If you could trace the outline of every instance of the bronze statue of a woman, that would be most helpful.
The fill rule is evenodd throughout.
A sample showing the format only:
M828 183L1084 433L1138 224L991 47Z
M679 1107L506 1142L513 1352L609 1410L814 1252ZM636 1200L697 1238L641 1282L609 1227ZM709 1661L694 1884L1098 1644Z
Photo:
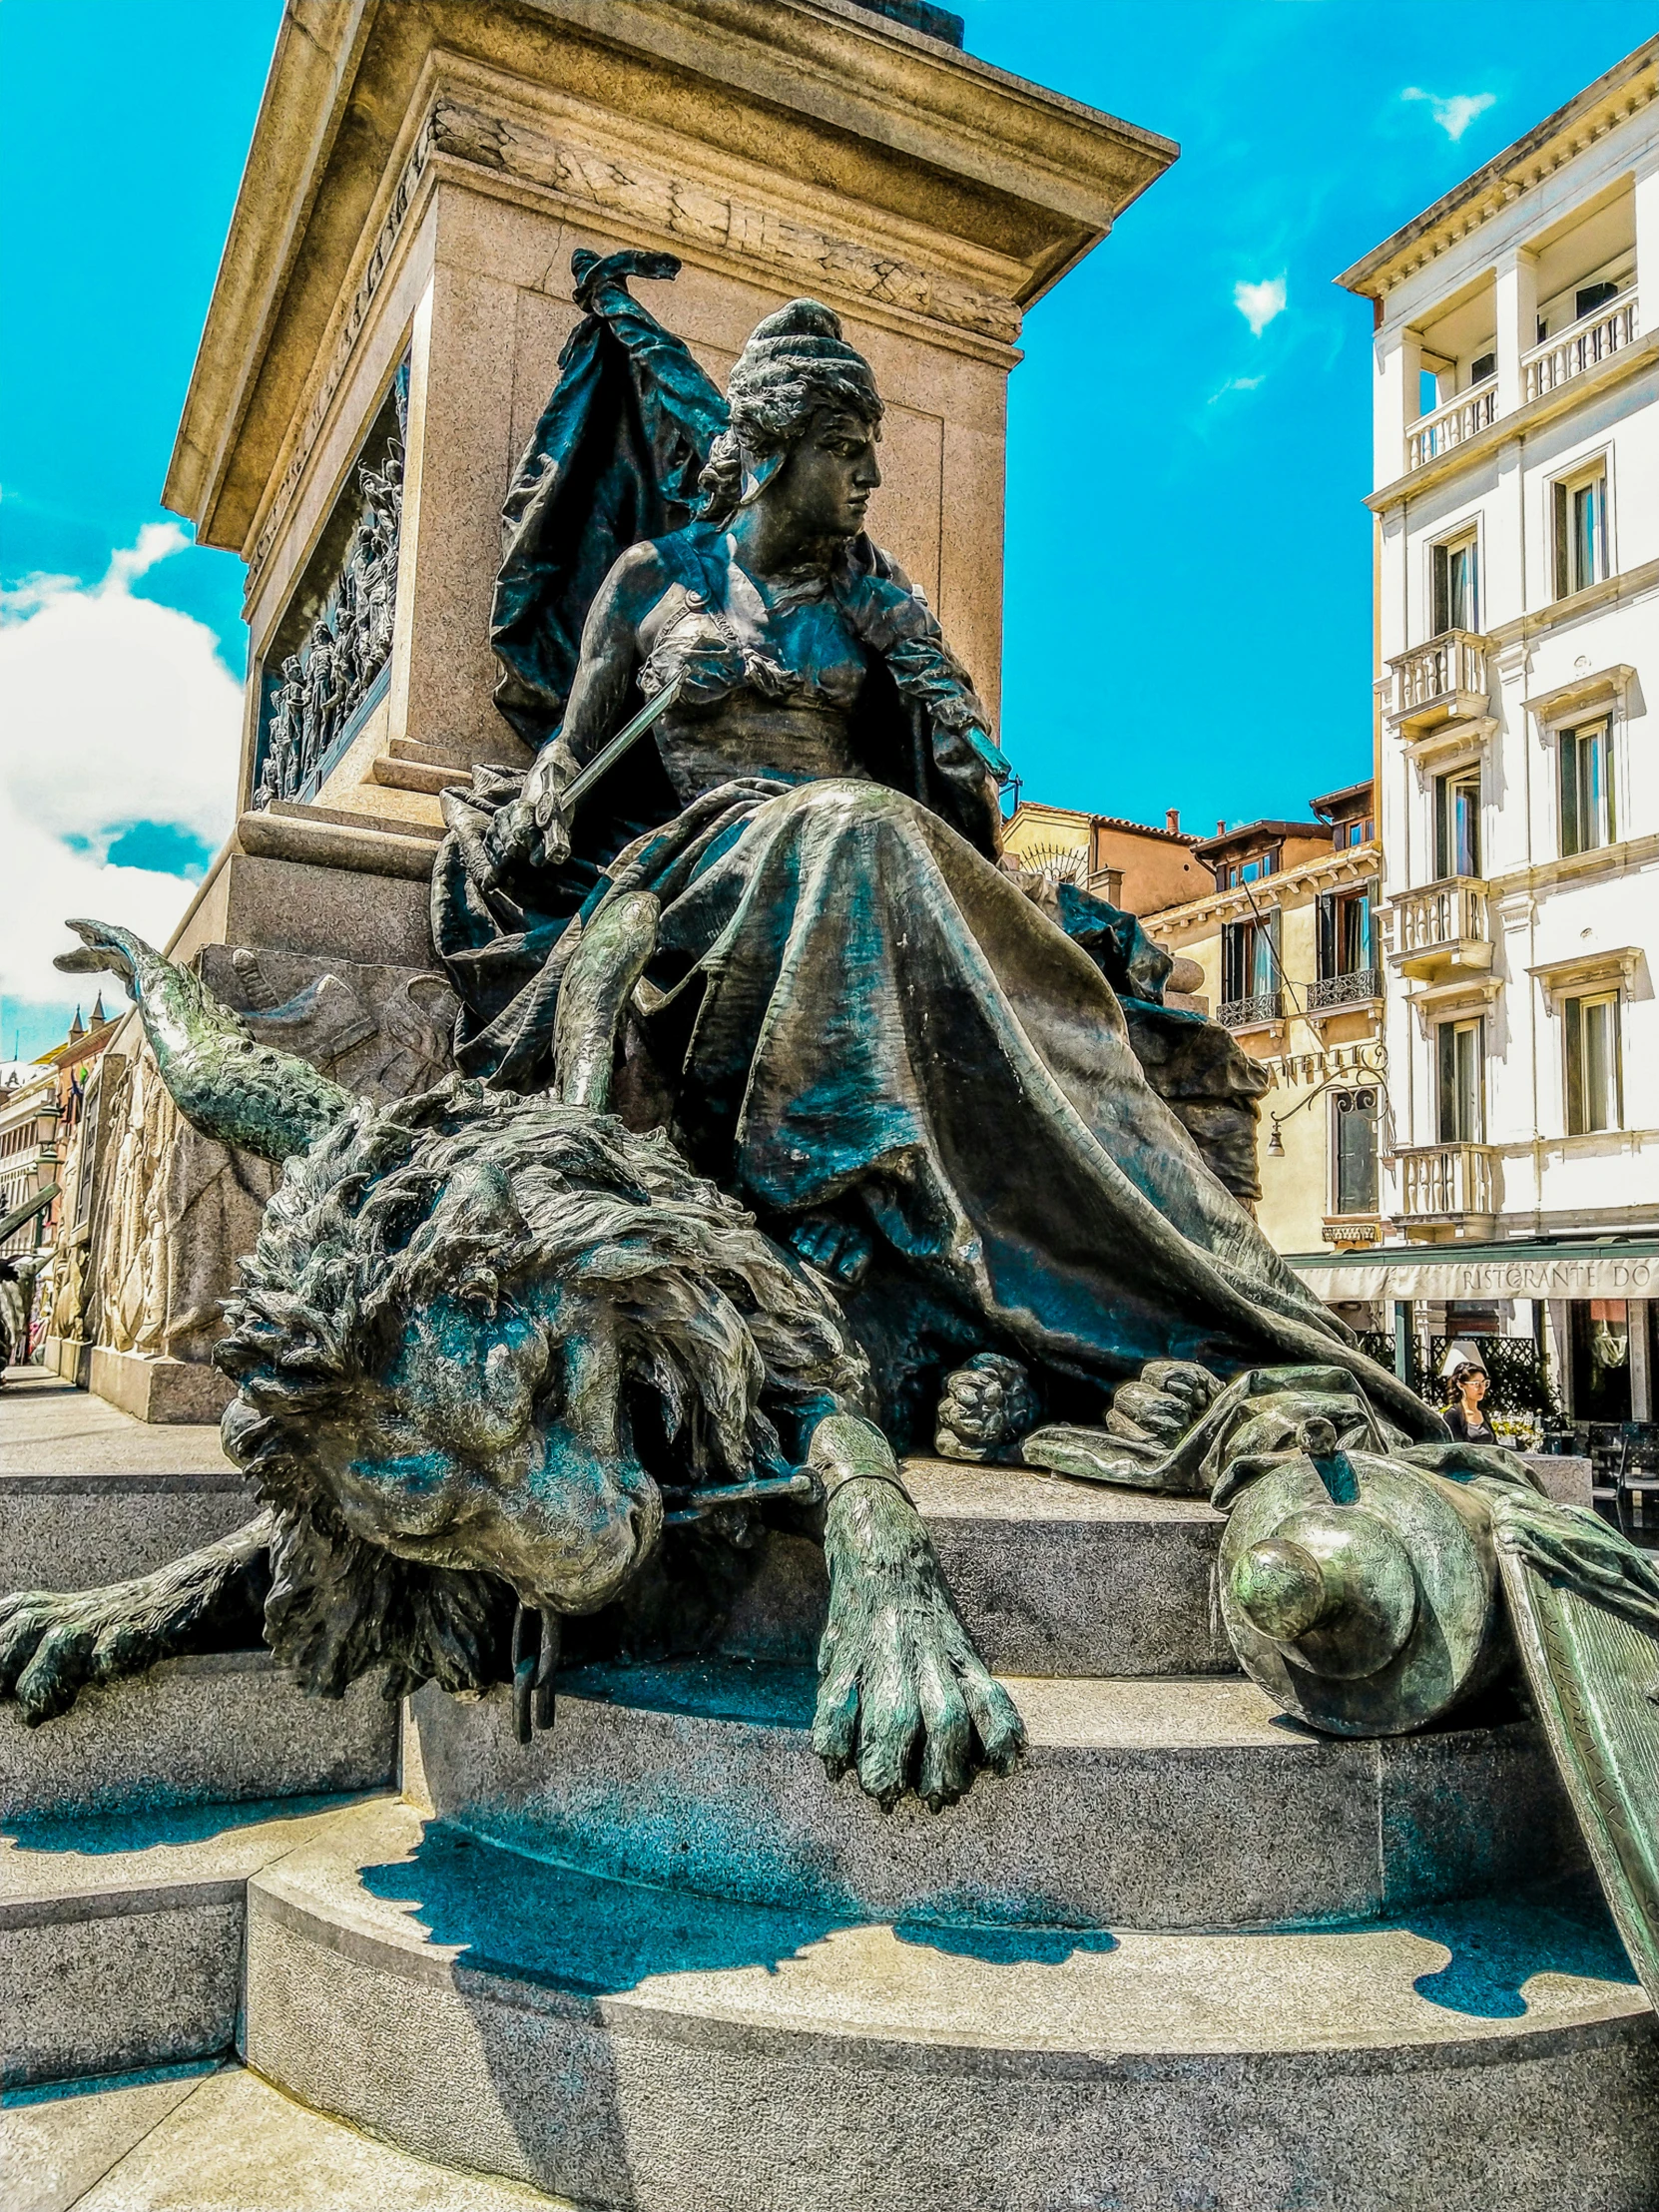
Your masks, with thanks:
M1170 1357L1224 1373L1290 1359L1344 1365L1413 1433L1434 1419L1302 1288L1145 1078L1103 968L996 866L999 756L974 689L920 593L862 531L877 466L881 405L871 372L827 306L797 299L759 325L734 368L723 405L683 347L629 296L615 264L589 265L581 291L613 371L632 376L632 517L671 519L696 479L701 511L683 526L642 530L590 591L565 699L526 645L574 630L571 605L549 615L555 506L584 485L586 528L625 516L615 482L578 463L568 397L587 372L576 337L508 518L518 521L497 604L508 713L543 749L525 778L480 770L472 793L446 795L449 835L434 880L434 936L467 1005L457 1045L462 1067L513 1088L537 1090L552 1080L560 985L578 948L627 898L646 921L612 1103L638 1127L665 1126L698 1168L830 1276L874 1365L895 1442L925 1441L945 1376L980 1351L1021 1360L1050 1415L1097 1418L1103 1390ZM562 794L641 704L670 695L653 730L570 817Z

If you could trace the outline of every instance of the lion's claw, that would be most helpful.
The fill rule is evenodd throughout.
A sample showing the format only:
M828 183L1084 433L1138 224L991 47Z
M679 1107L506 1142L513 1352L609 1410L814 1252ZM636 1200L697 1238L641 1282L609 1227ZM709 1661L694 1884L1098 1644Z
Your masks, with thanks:
M1114 1392L1108 1427L1114 1431L1172 1446L1197 1422L1222 1387L1221 1381L1196 1363L1168 1360L1148 1362L1138 1380L1120 1385Z
M832 1780L855 1768L860 1787L888 1811L910 1787L935 1813L964 1795L981 1767L1008 1774L1024 1749L1024 1729L1009 1697L984 1666L956 1612L921 1521L903 1491L890 1481L851 1482L831 1500L825 1540L831 1567L830 1613L820 1653L821 1685L812 1739Z
M935 1448L945 1457L974 1461L990 1458L1018 1439L1039 1421L1040 1409L1025 1370L1015 1359L985 1351L947 1377L935 1415Z

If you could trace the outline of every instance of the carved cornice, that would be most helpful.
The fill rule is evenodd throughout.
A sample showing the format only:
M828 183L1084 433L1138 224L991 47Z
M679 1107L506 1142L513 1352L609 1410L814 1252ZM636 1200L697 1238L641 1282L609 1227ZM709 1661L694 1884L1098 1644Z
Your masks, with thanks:
M730 190L709 168L688 157L680 161L659 132L631 147L615 121L568 99L551 100L539 116L503 97L488 75L441 55L428 73L425 111L349 293L320 356L279 478L248 553L250 597L278 537L362 330L416 206L439 176L541 199L551 196L598 213L624 233L724 267L748 260L759 281L791 290L803 288L873 318L938 324L1006 352L1018 337L1023 316L1011 293L1018 266L977 255L984 276L1004 281L1006 290L889 250L906 228L887 221L879 239L832 233L810 222L811 196L775 190L774 198L799 200L794 212ZM917 231L908 241L915 256L931 243Z
M1341 848L1249 885L1248 892L1241 887L1213 893L1187 903L1141 916L1143 927L1161 943L1173 931L1188 932L1237 920L1246 920L1269 907L1290 907L1323 891L1352 885L1381 875L1382 850L1376 842L1364 846Z
M248 551L247 597L251 598L286 516L374 298L379 291L433 151L435 115L428 117L397 180L372 241L367 258L323 355L288 458L252 547ZM395 368L395 361L388 364L387 381Z
M245 552L257 539L326 381L312 373L337 347L341 307L361 286L367 242L377 234L428 111L433 74L487 79L536 117L566 105L605 119L598 150L617 165L620 195L635 183L632 164L653 139L686 152L645 162L655 186L680 181L743 209L737 236L751 247L750 207L771 211L758 242L770 270L833 265L842 230L859 233L839 290L897 326L916 313L915 272L928 273L923 316L965 350L1009 365L1007 337L985 334L986 313L1004 331L1008 313L950 293L952 283L1023 308L1059 280L1178 154L1172 142L1016 78L844 0L530 0L494 7L447 0L288 0L163 497L197 522L199 541ZM529 149L486 137L468 146L426 149L428 163L453 161L501 198L550 192L571 207L605 207L591 176L536 183L509 170ZM698 246L697 225L731 222L717 207L685 207L665 231L658 201L636 212L653 237L730 267L733 244ZM628 234L631 218L620 205L604 226Z
M1393 290L1659 97L1659 39L1650 38L1597 80L1336 278L1338 285L1376 298Z
M882 250L872 241L830 232L723 189L692 168L660 166L619 144L613 124L604 144L571 128L550 129L446 95L435 107L425 135L437 150L464 163L552 192L677 244L756 263L758 273L789 287L808 280L827 294L903 311L1012 346L1021 331L1022 312L1011 294L1000 294Z
M1617 989L1622 993L1628 992L1644 958L1640 947L1628 946L1584 951L1568 957L1531 966L1526 971L1539 982L1552 1010L1566 998L1601 989Z

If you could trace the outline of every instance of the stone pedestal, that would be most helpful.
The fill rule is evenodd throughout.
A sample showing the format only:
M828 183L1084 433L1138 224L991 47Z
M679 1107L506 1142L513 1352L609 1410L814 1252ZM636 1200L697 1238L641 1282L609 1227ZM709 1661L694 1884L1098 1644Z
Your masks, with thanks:
M1170 142L995 71L914 24L950 29L939 12L822 0L554 0L485 7L463 0L289 0L164 494L206 542L244 556L252 642L237 827L170 949L190 961L227 947L301 984L369 965L430 972L427 899L443 790L482 760L521 766L526 753L496 709L488 630L504 496L579 315L570 297L573 251L670 250L685 265L675 284L641 291L720 381L755 323L795 294L823 297L871 361L888 407L871 529L923 586L993 712L998 694L1005 385L1024 308L1090 250L1176 154ZM267 1187L266 1170L181 1134L153 1093L136 1019L118 1039L109 1088L130 1140L107 1153L88 1269L92 1385L148 1418L201 1418L219 1391L204 1363ZM346 604L379 642L376 671L350 647L316 775L277 774L272 696ZM393 1036L339 1060L327 1031L285 1039L344 1081L395 1089ZM177 1142L189 1157L163 1175L158 1151Z

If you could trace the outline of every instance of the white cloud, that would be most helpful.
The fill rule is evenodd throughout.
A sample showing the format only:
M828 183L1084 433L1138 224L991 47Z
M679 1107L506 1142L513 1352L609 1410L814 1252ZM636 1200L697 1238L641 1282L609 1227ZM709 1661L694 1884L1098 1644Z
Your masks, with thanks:
M125 923L157 942L169 936L195 888L181 873L110 862L109 847L135 823L173 824L213 847L230 829L242 718L242 688L219 659L215 636L206 626L175 610L130 595L131 581L190 542L175 524L147 524L134 546L115 552L105 578L91 589L62 577L36 577L0 596L0 849L6 856L7 921L0 937L0 993L28 1001L61 1001L74 988L50 963L68 944L63 917L82 913Z
M1260 336L1267 325L1285 309L1287 302L1287 278L1282 276L1257 282L1242 280L1236 283L1234 289L1235 304L1246 319L1254 335Z
M1495 105L1496 95L1491 93L1463 94L1442 98L1418 87L1404 88L1400 96L1403 101L1429 102L1433 120L1453 143L1459 141L1471 123L1479 116Z
M1236 392L1250 392L1260 387L1266 380L1265 375L1231 377L1211 395L1208 404L1214 405L1229 394Z

